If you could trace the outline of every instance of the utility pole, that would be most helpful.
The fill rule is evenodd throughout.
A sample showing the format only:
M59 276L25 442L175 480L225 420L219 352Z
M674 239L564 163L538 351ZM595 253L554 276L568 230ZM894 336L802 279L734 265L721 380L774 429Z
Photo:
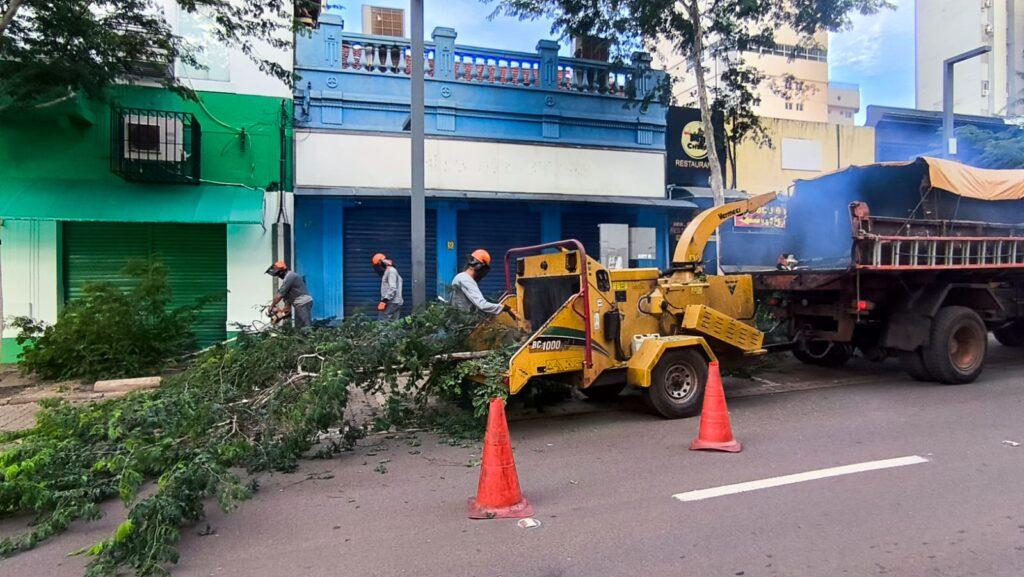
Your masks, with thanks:
M425 252L426 248L425 231L425 189L424 166L424 19L423 0L411 0L411 25L412 47L410 126L411 136L411 212L412 286L413 303L416 308L425 304L426 297Z
M944 157L951 158L957 154L956 140L954 134L954 65L958 63L992 51L990 46L982 46L946 59L943 63L943 121L942 128Z

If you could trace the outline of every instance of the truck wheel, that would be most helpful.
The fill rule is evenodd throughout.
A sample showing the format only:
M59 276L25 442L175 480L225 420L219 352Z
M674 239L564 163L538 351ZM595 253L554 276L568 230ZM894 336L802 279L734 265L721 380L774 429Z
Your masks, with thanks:
M847 344L824 340L799 340L793 350L793 355L803 363L813 365L832 368L837 368L845 364L850 358L853 352L851 347Z
M593 386L579 389L584 396L591 400L598 401L605 401L613 399L619 395L625 387L626 383L617 383Z
M996 329L993 333L997 341L1001 344L1008 347L1019 347L1024 346L1024 321L1020 320L1016 320L1006 326Z
M922 357L926 369L937 381L947 384L962 384L974 381L982 371L987 349L987 329L978 314L971 309L959 306L950 306L941 308L933 320L929 344L923 348Z
M922 351L920 348L913 351L901 351L899 356L901 365L904 371L915 380L925 382L935 381L936 380L928 370L924 363L922 356Z
M645 399L654 410L663 417L671 419L693 416L700 413L708 372L708 362L700 352L691 349L665 351L652 373L651 386L645 392Z

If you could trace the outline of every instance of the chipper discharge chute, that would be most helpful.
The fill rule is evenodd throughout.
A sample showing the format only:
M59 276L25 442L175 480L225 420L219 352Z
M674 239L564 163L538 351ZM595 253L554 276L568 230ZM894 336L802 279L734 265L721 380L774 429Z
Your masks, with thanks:
M504 314L486 322L477 330L486 331L490 323L515 324L529 335L510 359L507 378L510 393L515 394L534 379L564 380L575 384L590 398L615 396L627 385L643 388L649 404L666 419L696 415L700 410L709 361L761 354L763 334L753 326L754 304L750 275L705 276L701 257L709 238L724 220L757 209L775 198L774 192L708 209L693 219L679 240L670 270L664 274L656 268L609 269L587 255L580 241L570 240L512 249L505 255L506 293L503 302L516 311L517 322Z

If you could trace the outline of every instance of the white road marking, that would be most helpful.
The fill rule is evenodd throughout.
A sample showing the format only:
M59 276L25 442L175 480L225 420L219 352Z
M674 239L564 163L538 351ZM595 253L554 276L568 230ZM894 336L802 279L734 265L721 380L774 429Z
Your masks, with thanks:
M675 494L673 498L682 502L697 501L722 496L797 483L851 474L916 464L927 463L928 459L915 455L902 457L847 465L770 478Z

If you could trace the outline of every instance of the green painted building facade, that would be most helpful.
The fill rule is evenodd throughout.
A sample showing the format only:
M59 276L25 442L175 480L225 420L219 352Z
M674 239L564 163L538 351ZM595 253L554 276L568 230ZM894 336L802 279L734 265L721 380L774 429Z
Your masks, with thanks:
M169 268L175 304L186 304L206 295L220 297L205 307L194 328L201 345L223 340L236 324L248 324L260 317L259 307L272 297L272 280L262 272L274 257L271 222L290 218L291 99L275 96L201 90L195 102L158 87L118 86L103 100L72 99L42 109L0 112L0 268L4 319L25 315L52 323L65 302L76 297L88 281L127 282L120 270L130 259L161 259ZM14 361L20 351L13 331L4 329L1 355L4 362Z

